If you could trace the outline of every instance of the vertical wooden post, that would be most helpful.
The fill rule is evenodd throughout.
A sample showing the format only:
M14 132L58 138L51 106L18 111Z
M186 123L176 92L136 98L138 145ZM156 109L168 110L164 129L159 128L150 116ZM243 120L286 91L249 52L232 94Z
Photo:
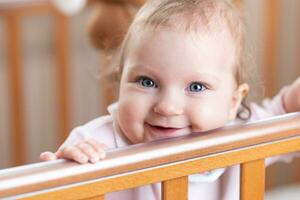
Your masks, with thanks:
M273 96L275 93L278 73L277 67L278 63L278 43L279 27L279 23L280 11L279 13L280 4L279 0L265 0L264 7L265 7L264 16L264 28L265 26L264 35L264 49L263 72L263 76L265 84L266 92L265 90L265 95L269 97Z
M165 181L162 184L162 199L165 200L175 200L173 199L180 200L187 200L188 198L188 176L184 176L186 177L181 177Z
M278 64L278 55L279 57L278 48L279 50L278 43L279 28L280 8L280 0L264 0L264 28L265 26L264 33L264 46L263 69L263 78L265 85L265 96L270 97L274 96L276 92L276 86L277 78L279 73L277 68ZM270 188L273 184L274 181L272 177L276 172L276 166L273 166L268 169L268 174L272 174L268 178L266 182L266 188Z
M253 161L246 163L242 163L241 166L241 172L240 195L241 195L240 199L243 200L264 200L265 184L265 170L264 159L260 159L262 160Z
M70 130L70 110L69 106L70 102L70 85L69 87L70 82L69 75L70 75L69 62L70 52L69 41L70 37L69 28L69 21L67 17L57 11L55 11L56 22L55 44L57 63L57 87L58 93L57 91L58 97L58 118L60 130L59 137L59 142L62 143L67 136Z
M234 4L238 6L239 7L241 7L243 3L243 0L234 0L234 2L233 0Z
M21 40L20 38L21 32L19 24L20 20L20 16L12 11L6 15L7 29L7 36L8 64L9 81L10 101L10 112L11 118L10 122L11 132L10 138L11 144L11 152L13 152L12 161L14 165L21 165L25 163L25 147L24 140L25 142L24 129L24 118L23 107L22 82L21 55Z

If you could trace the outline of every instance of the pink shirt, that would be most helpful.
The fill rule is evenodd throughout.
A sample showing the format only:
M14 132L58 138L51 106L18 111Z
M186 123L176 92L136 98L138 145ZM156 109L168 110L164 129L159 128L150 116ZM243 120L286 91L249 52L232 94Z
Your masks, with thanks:
M189 200L239 200L240 170L240 166L238 165L215 170L208 172L191 175L189 177ZM62 146L73 144L86 139L91 138L95 139L102 143L104 143L110 148L117 148L129 145L115 124L116 120L117 104L115 103L108 107L110 115L97 118L80 127L75 128ZM147 185L132 189L106 194L105 199L108 200L160 200L161 192L160 182L155 184ZM285 114L281 97L284 89L272 100L268 99L264 100L262 106L252 103L250 106L252 113L250 121L271 117L276 115ZM268 165L279 160L289 162L296 155L295 153L284 156L279 156L266 159L266 165Z

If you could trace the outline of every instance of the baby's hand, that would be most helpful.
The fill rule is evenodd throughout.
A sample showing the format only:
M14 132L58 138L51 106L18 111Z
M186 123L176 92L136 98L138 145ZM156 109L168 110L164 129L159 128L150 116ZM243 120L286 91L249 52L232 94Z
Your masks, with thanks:
M284 104L284 106L287 112L296 112L300 111L300 77L293 82L284 94L283 98Z
M106 145L104 144L99 143L96 141L91 139L86 141L78 143L75 145L71 146L67 146L61 149L54 153L52 152L44 152L40 154L40 158L42 161L46 161L55 160L61 158L70 159L82 164L89 162L94 163L98 162L100 159L104 159L106 155L105 152Z

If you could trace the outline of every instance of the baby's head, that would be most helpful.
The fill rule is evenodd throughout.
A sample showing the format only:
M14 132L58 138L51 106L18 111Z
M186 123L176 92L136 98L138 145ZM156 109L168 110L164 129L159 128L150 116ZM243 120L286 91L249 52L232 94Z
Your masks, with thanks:
M248 87L244 79L244 53L245 49L244 40L244 25L238 11L225 0L150 0L138 13L130 28L124 41L120 53L119 69L121 75L119 101L118 122L121 130L131 142L136 143L171 137L186 135L192 132L201 132L218 128L235 119L241 107L244 98L248 92Z

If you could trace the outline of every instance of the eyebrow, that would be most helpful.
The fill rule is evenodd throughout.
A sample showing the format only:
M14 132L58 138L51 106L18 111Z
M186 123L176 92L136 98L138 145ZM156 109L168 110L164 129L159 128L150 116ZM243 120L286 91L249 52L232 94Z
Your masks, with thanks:
M130 68L129 75L134 74L140 71L141 71L141 69L146 72L150 73L154 75L156 72L152 68L145 65L139 64L135 65L129 66Z
M194 73L196 78L198 78L212 82L219 82L220 80L218 77L212 74L199 72L196 72Z

